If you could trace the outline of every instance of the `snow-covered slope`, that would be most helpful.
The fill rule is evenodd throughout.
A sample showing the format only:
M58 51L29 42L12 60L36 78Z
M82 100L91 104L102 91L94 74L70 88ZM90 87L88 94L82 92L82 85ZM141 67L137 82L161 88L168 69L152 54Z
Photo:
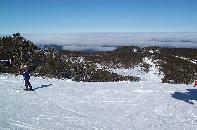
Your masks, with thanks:
M159 72L159 70L156 66L156 64L152 61L153 60L146 57L144 58L144 62L150 65L151 67L149 68L149 72L147 73L143 71L142 67L139 66L139 65L133 68L129 69L123 69L125 68L119 69L120 68L116 69L108 69L108 71L119 74L119 75L128 76L128 75L131 76L135 76L140 77L140 80L143 81L150 81L161 82L162 79L164 75L162 74L164 73ZM100 66L97 64L98 69L99 67L101 68L103 67L100 67L101 65Z
M92 83L77 82L73 82L69 80L44 79L32 77L31 82L35 90L32 92L22 92L23 85L22 76L17 77L8 75L0 75L0 129L23 130L48 130L85 129L83 130L92 129L98 129L133 130L160 130L164 129L168 130L195 129L197 128L197 100L197 90L190 85L179 85L163 84L155 81L125 82Z
M150 65L151 65L151 66L148 73L145 73L144 77L142 78L147 81L152 81L161 82L162 77L163 79L163 73L162 75L160 71L159 73L159 69L156 67L155 63L153 63L152 59L148 59L147 57L144 58L144 62Z

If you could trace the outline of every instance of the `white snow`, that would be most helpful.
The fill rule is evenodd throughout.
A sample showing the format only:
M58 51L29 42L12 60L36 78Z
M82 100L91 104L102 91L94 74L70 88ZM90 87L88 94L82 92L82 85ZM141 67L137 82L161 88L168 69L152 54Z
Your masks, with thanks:
M93 129L103 129L107 130L111 129L124 130L161 130L165 129L172 130L193 129L197 129L197 102L196 89L188 85L181 85L163 84L153 80L149 81L131 82L86 83L84 82L75 82L68 80L46 79L32 77L31 82L35 90L35 92L22 91L23 86L22 76L0 75L0 129L31 130L49 130L82 129L86 130Z
M176 57L190 62L194 64L197 64L197 59L193 60L192 60L188 58L178 56L174 56Z
M147 57L144 58L144 62L152 66L149 68L149 72L147 73L145 73L144 77L142 79L146 81L150 81L161 82L161 78L162 79L164 75L160 72L159 73L159 69L156 67L155 63L153 63L152 59L148 59Z
M136 67L128 69L121 68L115 69L108 69L108 71L110 71L114 73L116 73L123 76L134 76L141 77L146 73L140 69L142 68L138 66L136 66Z
M143 59L145 63L149 64L150 65L152 66L149 68L149 72L147 73L142 70L142 67L138 66L134 67L135 68L125 69L124 68L118 69L120 68L116 69L107 69L108 71L119 74L119 75L128 76L128 75L131 76L135 76L140 77L140 80L143 81L148 81L161 82L161 80L163 77L164 76L163 73L159 72L159 70L156 66L156 64L151 60L153 59L148 59L147 57ZM97 67L99 67L98 64Z
M154 53L154 51L152 50L148 51L151 53Z

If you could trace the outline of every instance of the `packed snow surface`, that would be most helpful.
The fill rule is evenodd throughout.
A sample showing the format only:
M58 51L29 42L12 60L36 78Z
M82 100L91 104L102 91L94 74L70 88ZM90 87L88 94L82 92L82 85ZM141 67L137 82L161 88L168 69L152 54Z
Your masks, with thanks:
M116 130L155 130L174 130L191 129L195 130L197 127L197 90L190 85L175 85L162 83L152 80L148 81L130 82L119 82L95 83L75 82L68 80L45 79L33 77L30 80L35 91L23 91L24 86L21 76L0 75L0 129L23 130L55 130L77 129L91 130L95 129Z

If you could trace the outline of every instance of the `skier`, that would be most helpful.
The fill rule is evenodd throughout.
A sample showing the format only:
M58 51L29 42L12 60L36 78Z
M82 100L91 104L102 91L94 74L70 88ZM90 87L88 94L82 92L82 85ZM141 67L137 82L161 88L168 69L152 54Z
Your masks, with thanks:
M27 90L28 92L28 90L32 91L33 90L29 80L30 80L30 70L27 65L24 65L24 70L23 75L25 83L25 85L26 89L23 90ZM29 90L28 88L29 86Z
M197 79L194 83L194 87L196 87L197 83Z

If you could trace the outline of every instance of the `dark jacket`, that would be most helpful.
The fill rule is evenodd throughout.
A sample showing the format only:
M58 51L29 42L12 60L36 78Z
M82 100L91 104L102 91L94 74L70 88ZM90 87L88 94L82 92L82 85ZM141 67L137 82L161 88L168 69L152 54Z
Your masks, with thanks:
M30 70L28 69L26 69L23 73L24 80L29 80L30 78Z

